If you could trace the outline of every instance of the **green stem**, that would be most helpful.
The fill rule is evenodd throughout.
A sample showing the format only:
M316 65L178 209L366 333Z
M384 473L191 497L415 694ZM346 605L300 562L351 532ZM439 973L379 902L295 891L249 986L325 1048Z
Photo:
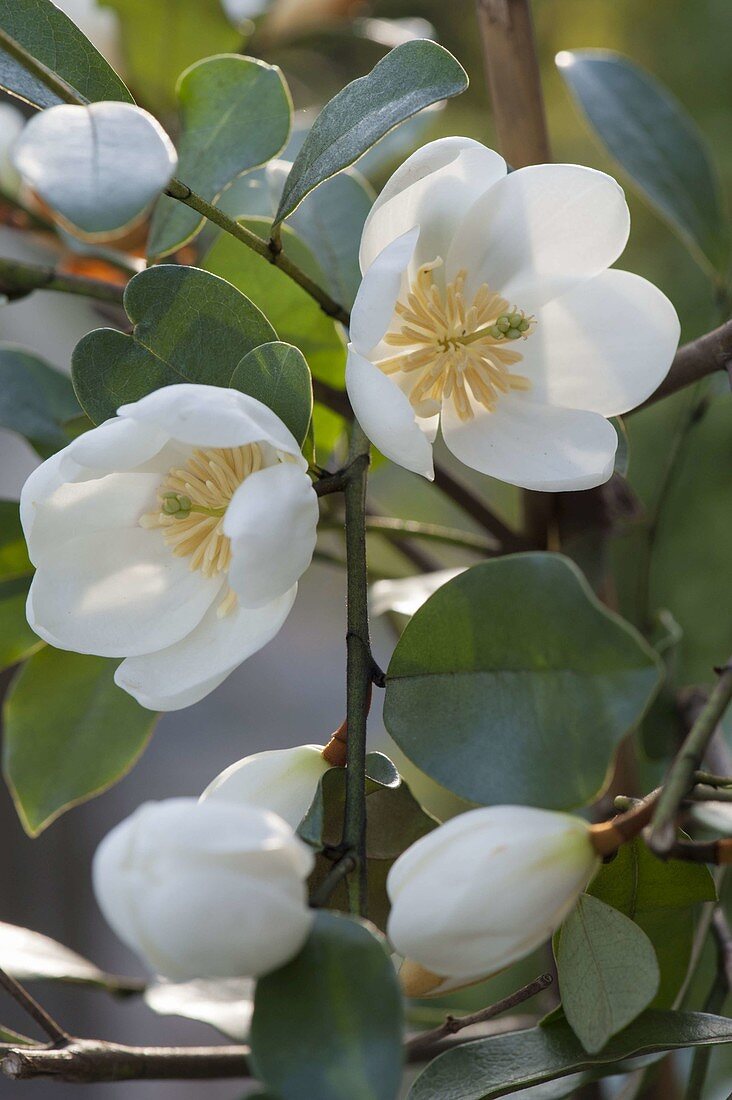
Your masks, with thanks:
M60 274L54 267L37 265L0 257L0 291L12 298L22 297L34 290L44 290L59 291L93 298L98 300L122 305L125 286L80 276Z
M650 834L650 845L656 854L663 856L670 852L676 842L676 821L681 803L694 785L694 777L712 737L732 698L732 660L720 672L718 680L705 705L687 736L672 765L656 807Z
M366 822L365 766L367 719L371 696L374 665L371 653L369 632L365 516L367 479L370 456L369 442L358 424L353 423L345 495L346 558L347 564L347 700L346 704L347 748L346 789L342 841L343 852L356 858L356 872L347 879L350 911L367 917Z
M715 909L712 919L712 926L717 952L717 965L714 979L703 1007L703 1012L715 1015L721 1014L730 991L730 954L731 948L727 923L721 910ZM684 1100L702 1100L712 1051L712 1047L700 1047L694 1053Z
M166 193L197 212L241 242L282 271L305 290L320 306L327 315L347 326L350 321L350 314L288 257L284 250L271 247L269 243L238 222L230 218L219 209L194 192L184 183L174 178L170 181Z
M0 27L0 48L20 63L29 72L39 80L60 99L67 104L82 105L87 105L89 101L81 95L61 78L30 53L14 38Z

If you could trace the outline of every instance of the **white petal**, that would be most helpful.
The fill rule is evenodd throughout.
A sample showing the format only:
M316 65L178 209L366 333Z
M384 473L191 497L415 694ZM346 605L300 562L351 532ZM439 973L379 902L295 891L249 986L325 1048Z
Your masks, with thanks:
M532 399L568 407L595 411L607 416L619 415L637 406L653 393L666 375L674 356L681 331L675 309L666 296L651 283L640 276L613 268L583 283L541 309L535 331L518 346L524 358L518 369L532 380Z
M77 538L102 531L136 527L142 514L158 510L157 494L160 478L158 474L114 473L97 479L63 483L44 497L25 487L26 538L29 554L34 565L40 567L48 562L52 564L61 546Z
M350 346L346 368L346 387L355 414L363 431L385 456L405 468L432 480L434 475L431 443L419 426L407 397L381 370Z
M390 325L401 290L403 278L409 266L420 232L419 227L415 227L393 241L381 252L364 276L357 293L351 314L350 335L352 343L362 355L367 355L379 344Z
M169 435L154 426L119 417L115 417L78 437L61 452L61 472L67 480L74 480L78 473L78 466L101 472L129 470L146 462L159 452L168 441Z
M137 106L119 102L96 102L85 106L65 104L51 107L35 115L26 125L13 150L13 163L23 178L67 223L87 234L105 234L124 229L138 218L158 196L173 175L177 164L177 154L168 136L154 117Z
M530 313L583 280L596 275L611 265L623 251L629 234L629 214L622 187L609 175L589 168L564 164L524 167L500 180L474 203L466 215L454 239L447 259L447 279L464 267L469 272L465 291L470 297L484 281L514 304Z
M238 607L223 617L219 617L215 606L211 607L199 626L179 643L161 651L127 659L118 668L115 677L117 684L136 698L142 705L155 710L176 710L193 704L211 692L241 663L265 645L277 634L289 614L297 592L296 584L286 593L263 607L253 609Z
M59 648L102 656L122 657L147 653L169 646L185 637L199 623L220 590L222 577L206 578L198 571L191 571L187 558L176 558L164 543L162 532L138 527L100 531L65 543L45 558L33 581L29 595L28 614L30 625L40 636Z
M229 582L243 606L253 608L265 605L293 586L310 564L317 537L318 501L309 475L294 463L280 463L250 475L236 491L225 514L223 525L224 532L231 540L232 558L229 574Z
M122 406L119 410L119 415L142 424L153 426L180 442L200 447L234 447L256 442L269 442L274 448L301 458L300 449L293 435L274 412L257 399L233 389L187 383L181 383L159 389L147 395L135 403Z
M410 156L391 177L374 204L364 226L360 251L361 270L366 272L377 256L389 243L415 225L421 226L421 236L415 261L420 264L446 255L448 247L464 212L480 195L506 174L506 163L499 154L475 141L461 137L448 137L429 143Z
M476 417L466 422L459 420L451 401L444 404L441 424L445 443L455 456L468 466L505 482L529 489L547 491L582 490L602 484L611 476L617 443L616 432L609 422L596 413L539 404L520 396L502 395L495 412L489 413L476 406Z
M31 538L39 504L43 502L57 490L66 480L61 474L60 469L64 451L56 453L34 469L25 482L21 490L19 511L21 523L26 540L30 546Z

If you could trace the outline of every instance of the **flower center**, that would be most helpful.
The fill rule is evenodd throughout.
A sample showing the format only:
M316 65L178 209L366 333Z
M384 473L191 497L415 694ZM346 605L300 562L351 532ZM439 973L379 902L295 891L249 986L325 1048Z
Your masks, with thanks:
M139 522L143 528L163 528L163 537L175 556L190 556L190 569L199 570L208 578L228 571L231 559L230 539L223 533L223 518L234 494L246 477L262 468L263 462L261 449L256 443L239 447L195 449L183 467L170 469L158 488L159 510L142 516ZM217 612L221 618L234 609L238 603L236 595L228 585Z
M463 295L467 272L462 269L442 293L434 283L432 271L443 262L439 259L421 266L409 290L406 301L399 300L395 308L396 326L383 337L388 346L405 349L396 355L376 362L385 374L404 373L403 387L418 415L431 416L438 412L443 399L452 399L460 420L469 421L474 414L470 396L490 412L495 410L499 396L512 390L528 390L532 386L528 378L511 372L510 368L523 359L522 355L509 344L529 336L535 326L535 318L518 309L483 283L469 305Z

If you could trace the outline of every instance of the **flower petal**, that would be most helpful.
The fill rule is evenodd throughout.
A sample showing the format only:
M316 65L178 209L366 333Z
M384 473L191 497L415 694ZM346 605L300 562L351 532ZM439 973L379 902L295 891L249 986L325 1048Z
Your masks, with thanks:
M474 418L465 422L459 419L451 401L444 404L441 423L445 443L453 454L468 466L505 482L529 489L548 491L580 490L594 487L607 481L612 473L617 441L615 430L609 422L596 413L539 404L520 396L502 395L495 411L491 414L476 405Z
M61 452L61 473L66 480L73 480L86 471L78 471L78 465L98 472L121 471L129 470L146 462L159 452L168 441L169 435L155 426L115 417L78 437Z
M407 396L381 370L350 346L346 369L346 386L354 412L364 432L386 457L405 468L432 480L434 476L431 443L419 426Z
M466 213L448 254L446 277L451 280L460 268L468 271L466 294L470 297L484 281L529 314L582 281L607 269L623 251L629 234L629 212L622 188L611 176L593 169L567 164L543 164L523 168L503 178L478 199Z
M541 309L536 330L519 346L524 359L518 369L532 380L532 399L566 407L590 410L609 416L621 414L641 404L658 386L666 375L674 356L680 333L679 317L669 299L650 282L635 274L613 268L583 283Z
M234 447L256 442L267 442L277 449L301 459L300 449L294 437L276 414L260 401L239 391L220 387L182 383L161 388L147 395L135 403L122 406L119 410L119 415L136 423L154 427L180 442L200 447Z
M372 207L363 230L360 252L361 270L365 273L385 247L407 230L417 225L422 229L415 262L421 264L446 255L450 241L458 226L463 212L485 191L506 174L506 163L498 153L471 139L460 137L448 137L429 143L410 156L391 177Z
M229 582L244 607L261 607L291 588L309 566L316 543L319 508L317 497L308 474L293 463L279 463L248 476L236 491L224 516L223 529L231 541L232 559L229 571Z
M138 528L106 529L65 543L45 558L32 583L27 608L29 624L45 640L61 649L112 657L137 655L162 649L184 638L201 620L222 587L222 577L206 578L198 571L190 571L188 559L175 557L164 541L161 532Z
M76 482L64 482L57 486L52 483L48 486L52 491L45 498L29 481L23 489L23 520L29 555L35 566L40 567L55 558L61 546L80 537L97 532L136 527L143 513L157 510L157 491L160 481L159 474L127 473L113 473L99 478Z
M177 710L197 702L213 690L241 663L265 645L277 634L289 614L297 592L296 584L288 592L262 607L252 609L239 606L223 617L218 616L216 607L211 607L196 629L178 643L158 652L126 659L119 667L115 675L116 683L136 698L141 705L156 710Z
M415 227L393 241L381 252L364 276L359 288L351 314L350 333L351 341L361 354L366 355L379 344L390 325L401 290L403 278L409 266L420 232L419 227Z

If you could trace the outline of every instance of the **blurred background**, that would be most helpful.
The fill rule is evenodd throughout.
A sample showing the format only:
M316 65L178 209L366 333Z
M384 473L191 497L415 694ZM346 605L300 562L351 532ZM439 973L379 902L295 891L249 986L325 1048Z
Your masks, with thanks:
M344 716L344 581L338 568L319 564L305 576L293 614L276 640L235 672L223 686L196 707L161 718L149 748L131 774L109 792L63 816L36 841L25 837L4 785L0 790L0 920L27 926L54 937L114 972L140 976L139 964L116 940L97 911L90 889L90 858L103 835L144 800L198 794L219 771L248 752L309 742L324 743ZM732 86L732 7L728 0L535 0L534 11L554 159L614 169L578 114L555 67L554 55L562 49L601 47L625 53L662 80L684 104L710 142L727 201L732 184L732 134L729 97ZM378 188L393 167L418 144L445 134L466 134L492 145L494 136L472 0L376 0L368 5L301 0L275 4L277 34L254 34L251 49L282 65L300 111L317 104L369 69L405 29L395 19L426 20L407 29L434 36L457 56L471 76L471 90L441 110L432 110L391 137L360 166ZM216 0L113 0L105 9L89 0L59 2L120 69L140 103L155 111L173 128L174 77L200 56L236 49L243 35L224 18ZM718 323L718 307L705 277L675 236L629 191L633 228L623 265L657 283L676 304L686 341ZM216 1032L188 1020L157 1017L135 998L117 1002L99 992L38 986L40 998L71 1032L132 1043L176 1044L217 1042ZM40 292L0 309L0 339L26 346L66 372L76 340L105 321L97 310L80 299ZM204 1095L212 1100L237 1100L244 1092L236 1083L63 1086L33 1082L15 1088L28 1098L88 1096L89 1100L186 1100ZM423 482L382 465L373 473L372 500L388 513L427 519L445 519ZM653 491L654 456L665 455L667 434L681 405L673 400L639 418L638 451L645 463L630 475L642 499ZM38 458L18 436L0 431L0 497L13 500ZM1 227L0 255L44 261L49 255L44 246L13 229ZM386 665L395 638L388 619L375 622L375 655ZM727 1100L732 1080L720 1057L707 1092L708 1100ZM372 716L372 747L390 751L376 702ZM23 1031L27 1023L3 1000L0 1021ZM515 498L494 488L493 497L508 518L515 518ZM385 22L350 26L339 17L347 9L352 16ZM634 584L621 561L620 588ZM241 17L256 13L254 4L241 2ZM0 1086L0 1096L15 1095L8 1083Z

